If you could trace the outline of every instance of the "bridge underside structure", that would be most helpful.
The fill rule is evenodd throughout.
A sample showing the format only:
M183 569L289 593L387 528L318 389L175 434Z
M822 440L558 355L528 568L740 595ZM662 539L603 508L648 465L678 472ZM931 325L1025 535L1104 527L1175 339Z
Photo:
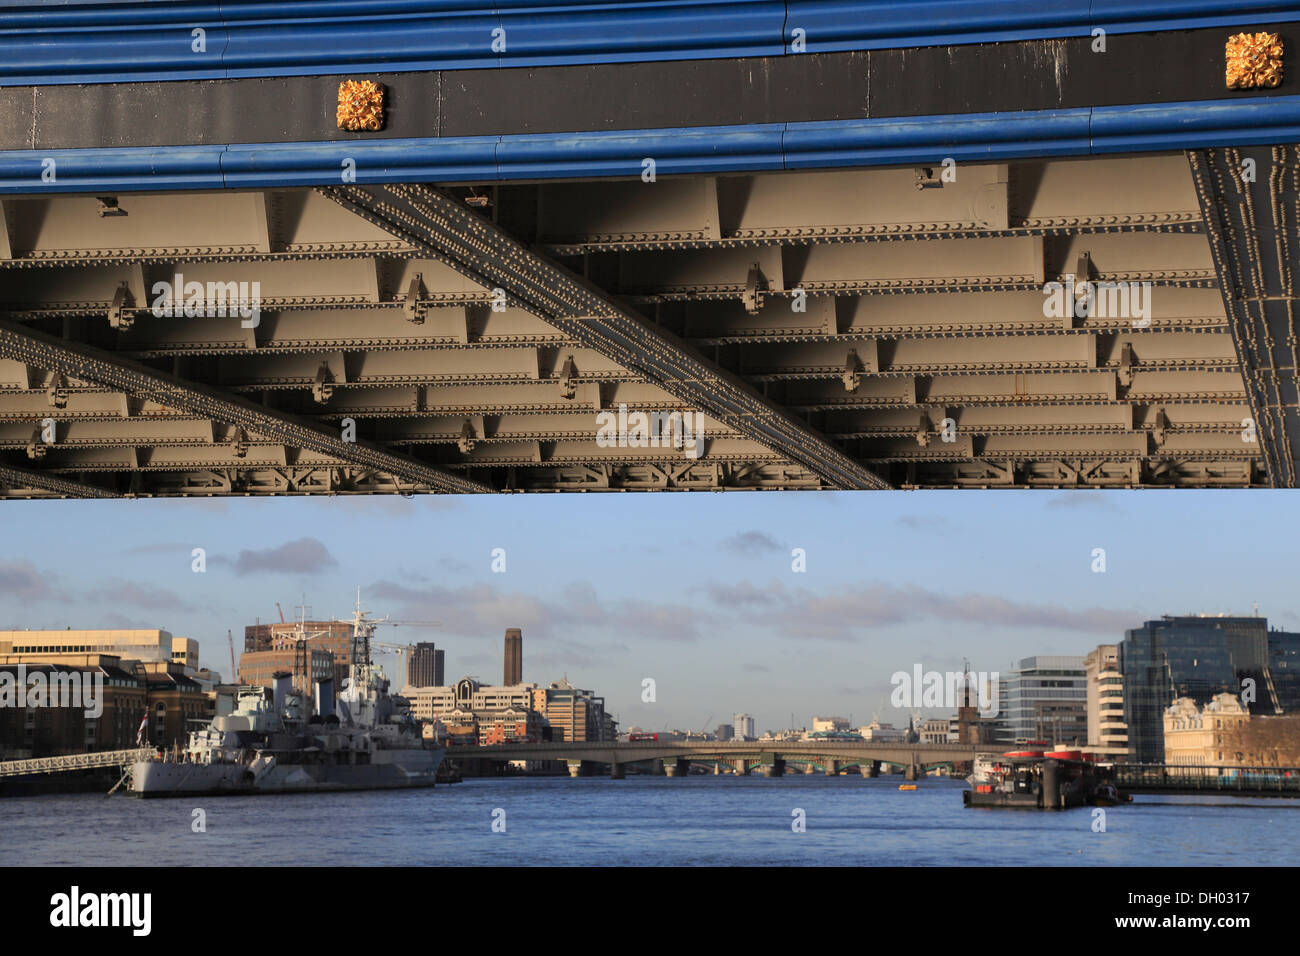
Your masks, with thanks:
M0 105L22 120L0 131L0 496L21 498L554 491L971 488L1295 487L1300 449L1295 268L1300 252L1300 85L1292 68L1274 90L1224 91L1223 42L1239 28L1275 30L1296 49L1300 12L1274 2L1264 19L1116 26L1106 53L1093 53L1090 23L1051 37L918 36L894 45L868 38L831 49L721 50L709 58L606 62L596 53L560 64L411 63L406 71L299 75L284 63L261 75L184 73L106 82L100 74L0 72ZM382 82L391 120L379 134L334 129L334 89L353 74ZM235 299L255 289L255 309L214 309L214 292ZM159 289L181 289L173 314Z

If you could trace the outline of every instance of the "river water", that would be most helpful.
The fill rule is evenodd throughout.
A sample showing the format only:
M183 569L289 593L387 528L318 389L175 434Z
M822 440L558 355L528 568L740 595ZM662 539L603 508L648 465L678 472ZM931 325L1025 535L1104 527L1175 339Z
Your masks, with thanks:
M1293 835L1300 831L1300 800L1221 797L1137 797L1134 804L1105 810L1104 833L1092 808L1050 812L963 808L960 781L925 777L914 792L898 790L899 776L876 778L792 775L781 778L721 776L601 778L479 778L427 790L331 794L149 800L92 794L9 798L0 803L0 861L7 865L467 865L1132 865L1295 865L1300 857ZM204 811L205 832L195 832L196 809ZM794 832L795 810L803 810L804 832Z

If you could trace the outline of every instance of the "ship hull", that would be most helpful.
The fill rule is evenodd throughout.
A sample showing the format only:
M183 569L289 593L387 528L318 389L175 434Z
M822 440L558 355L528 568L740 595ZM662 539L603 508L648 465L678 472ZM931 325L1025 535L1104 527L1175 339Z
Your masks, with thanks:
M142 761L133 765L130 794L144 798L160 798L190 796L253 795L265 794L423 788L434 787L443 755L441 751L384 752L386 759L366 764L320 764L284 763L255 769L239 764L204 764Z

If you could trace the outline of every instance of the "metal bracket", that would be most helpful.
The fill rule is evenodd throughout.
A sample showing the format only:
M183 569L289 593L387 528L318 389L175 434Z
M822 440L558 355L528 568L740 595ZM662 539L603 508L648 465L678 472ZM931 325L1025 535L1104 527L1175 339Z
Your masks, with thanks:
M127 282L122 282L116 290L108 312L108 318L110 326L117 331L126 331L134 324L134 300Z
M44 458L48 449L42 437L40 427L34 429L31 437L26 447L26 454L29 459L34 460L38 460Z
M1119 384L1124 387L1131 386L1133 378L1133 367L1136 363L1136 358L1131 343L1125 342L1122 347L1120 355L1120 367L1118 373Z
M847 355L842 380L846 392L855 392L861 384L863 367L855 349L850 349Z
M931 436L934 431L933 423L927 414L923 413L919 417L918 429L916 436L917 443L921 447L928 447L931 442Z
M102 218L108 217L127 216L127 211L119 207L117 197L96 197L98 201L97 215Z
M313 399L319 404L324 404L330 400L334 392L333 376L327 363L322 362L317 371L312 389Z
M747 313L752 315L758 313L762 308L766 284L766 280L762 273L760 263L754 261L749 268L746 283L746 288L742 296L742 300Z
M1169 426L1169 421L1165 411L1162 407L1157 412L1152 433L1153 440L1157 446L1163 446Z
M561 396L567 400L572 400L576 394L576 386L577 370L571 355L566 357L561 369Z
M47 401L50 406L61 409L65 408L70 396L64 376L60 373L54 373L46 390Z
M941 173L937 171L937 167L921 167L916 169L915 183L915 187L919 190L930 188L942 188L943 184Z
M462 426L460 438L458 442L458 448L462 454L468 454L473 451L475 444L475 436L472 424L470 420L466 419Z
M404 309L406 320L412 324L421 325L425 322L429 307L427 300L427 293L422 280L422 274L416 273L410 281L404 303Z
M235 457L241 459L245 458L248 452L250 445L246 431L241 427L237 427L233 434L232 447L232 451Z

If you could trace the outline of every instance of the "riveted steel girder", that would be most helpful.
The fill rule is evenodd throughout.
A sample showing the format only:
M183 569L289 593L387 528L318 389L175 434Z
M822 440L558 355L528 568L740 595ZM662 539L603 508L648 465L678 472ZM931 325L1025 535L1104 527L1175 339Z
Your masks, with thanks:
M1188 157L1255 426L1242 429L1245 437L1257 436L1272 487L1296 487L1300 478L1300 353L1297 322L1300 296L1295 277L1300 260L1300 146L1275 146L1244 149L1224 148L1190 151Z
M339 434L197 383L188 382L96 348L63 340L6 320L0 320L0 356L153 399L164 405L245 428L290 447L309 450L336 459L362 465L430 486L435 491L450 493L489 492L493 488L360 441L344 441Z
M4 497L25 497L21 492L28 489L46 491L56 496L70 498L113 498L119 496L112 491L64 478L57 475L0 465L0 486L4 486L7 493Z
M471 276L486 281L577 340L703 410L737 432L812 470L832 487L860 489L889 487L888 483L783 410L765 400L738 377L701 358L673 336L657 328L556 263L529 250L492 223L475 214L443 192L426 186L400 184L380 187L323 187L320 192L371 222L434 253Z

